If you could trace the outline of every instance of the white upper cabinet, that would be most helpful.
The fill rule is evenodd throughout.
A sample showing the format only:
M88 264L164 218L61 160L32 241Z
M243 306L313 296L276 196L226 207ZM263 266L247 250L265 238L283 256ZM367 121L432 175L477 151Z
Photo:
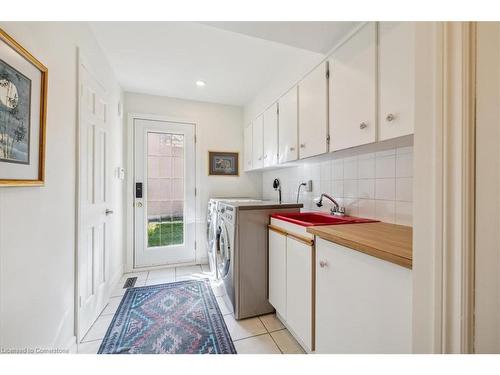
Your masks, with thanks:
M329 129L331 140L330 151L334 151L374 142L376 141L376 55L377 51L376 42L376 24L372 22L367 24L349 40L334 52L333 56L329 59L330 75L329 85L330 93L329 103L330 109L330 120Z
M263 159L264 167L275 166L278 162L278 105L279 104L275 103L265 111L263 115Z
M414 133L414 122L415 114L414 110L415 96L415 38L416 22L380 22L379 27L379 101L380 105L379 112L379 140L384 140Z
M247 171L252 169L252 124L249 124L244 130L244 170Z
M263 115L260 115L253 121L252 126L252 168L255 169L262 168L264 164L263 163Z
M299 83L299 155L300 159L321 154L328 152L328 143L327 139L328 133L328 84L327 75L328 63L326 62L321 64L316 68Z
M283 163L296 160L298 159L298 93L297 86L295 86L279 99L279 153L279 163Z

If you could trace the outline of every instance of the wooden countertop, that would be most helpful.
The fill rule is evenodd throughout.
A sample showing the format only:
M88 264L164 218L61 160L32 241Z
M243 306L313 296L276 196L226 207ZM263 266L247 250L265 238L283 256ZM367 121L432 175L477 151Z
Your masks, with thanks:
M408 268L412 269L412 227L379 222L374 223L352 224L307 227L307 231L321 238L364 253L402 266Z

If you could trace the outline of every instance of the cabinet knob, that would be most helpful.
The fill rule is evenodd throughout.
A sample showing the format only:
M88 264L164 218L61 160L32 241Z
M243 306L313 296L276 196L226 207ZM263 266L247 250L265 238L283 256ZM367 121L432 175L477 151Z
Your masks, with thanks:
M322 260L322 261L319 262L321 268L324 268L329 265L328 264L327 262Z
M306 147L305 143L301 143L303 144L300 144L300 148L305 148Z
M264 159L267 159L267 155L268 154L264 155Z
M392 122L395 118L395 117L392 113L388 113L390 114L387 114L386 119L387 122Z
M261 161L262 159L262 157L259 157L258 160Z
M291 151L295 151L295 147L290 147L289 151L290 150Z
M366 126L368 126L366 122L361 122L359 126L360 129L364 129L368 127Z

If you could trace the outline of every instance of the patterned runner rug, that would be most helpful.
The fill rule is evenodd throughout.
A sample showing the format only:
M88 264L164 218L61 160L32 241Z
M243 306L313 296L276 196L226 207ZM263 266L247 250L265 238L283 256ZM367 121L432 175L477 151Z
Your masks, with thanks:
M132 353L137 354L160 353L185 354L232 354L236 352L208 279L204 279L133 288L127 290L116 312L99 349L98 354Z

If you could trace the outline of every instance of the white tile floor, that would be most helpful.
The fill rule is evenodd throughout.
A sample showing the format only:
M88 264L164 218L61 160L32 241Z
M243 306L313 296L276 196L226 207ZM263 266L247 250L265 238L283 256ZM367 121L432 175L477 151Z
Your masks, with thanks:
M274 314L270 314L238 321L233 318L230 308L226 303L224 298L225 290L221 283L213 280L211 284L222 314L236 349L239 354L292 354L305 353L301 347ZM87 354L96 353L126 290L121 288L128 277L138 277L135 286L152 285L177 281L205 278L210 278L208 265L196 265L171 268L125 274L113 291L109 302L101 314L82 341L77 352Z

